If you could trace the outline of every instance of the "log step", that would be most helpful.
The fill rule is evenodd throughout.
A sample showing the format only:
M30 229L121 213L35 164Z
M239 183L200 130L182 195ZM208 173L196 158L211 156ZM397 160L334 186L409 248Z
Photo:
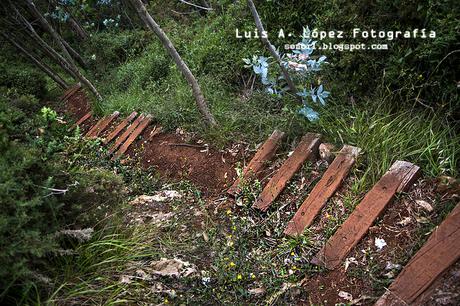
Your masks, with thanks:
M284 136L284 133L276 129L271 135L259 149L254 156L248 165L243 169L242 177L248 178L248 176L257 175L264 169L268 161L270 161L274 156ZM235 196L240 195L241 191L239 187L240 182L240 178L237 178L231 187L226 191L230 195Z
M79 119L76 123L71 126L70 130L75 128L80 125L87 120L92 116L92 112L91 111L87 113Z
M302 139L294 151L278 170L265 187L253 206L255 208L266 211L276 198L279 196L286 186L288 182L300 168L307 159L314 159L317 155L320 142L320 134L308 133Z
M82 84L78 83L77 84L66 91L60 99L61 101L65 101L67 100L73 95L81 88L81 85Z
M417 166L405 161L396 161L389 170L366 195L359 205L355 209L349 217L312 260L313 264L324 266L329 269L333 269L340 265L343 260L351 250L361 239L367 232L369 228L392 200L397 192L401 192L408 188L418 177L420 168Z
M408 305L418 304L423 297L424 293L437 278L460 258L460 202L447 217L433 232L424 245L411 259L381 298L376 302L375 306Z
M115 152L118 148L130 135L137 127L140 123L145 117L145 115L144 114L140 114L121 136L117 138L115 142L109 150L108 153L111 154Z
M318 183L313 189L307 198L300 207L294 216L289 222L284 232L286 235L295 236L302 234L305 229L310 226L317 215L336 191L349 172L361 150L356 147L345 145L341 150L338 155L330 165Z
M119 116L119 112L115 111L112 115L104 117L86 134L86 137L95 138L99 136L110 124L113 120L114 120Z
M125 153L129 147L138 136L139 136L152 120L152 116L151 115L147 115L131 134L125 142L121 147L114 155L112 158L112 160L118 159L121 155Z
M130 123L134 120L137 115L137 112L133 112L119 124L103 141L104 144L106 144L113 140L116 136L117 137L120 132Z

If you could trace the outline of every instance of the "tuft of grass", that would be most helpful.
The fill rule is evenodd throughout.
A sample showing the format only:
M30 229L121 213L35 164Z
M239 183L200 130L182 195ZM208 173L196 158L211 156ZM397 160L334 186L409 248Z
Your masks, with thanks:
M412 162L420 166L426 175L430 176L447 175L454 176L458 175L458 166L460 154L460 136L455 133L455 127L445 124L434 114L404 110L394 110L388 105L377 103L359 106L338 104L331 104L322 112L322 116L317 124L318 129L330 140L335 143L345 143L359 147L363 150L364 162L367 167L361 179L366 185L375 183L388 169L395 160L404 160Z

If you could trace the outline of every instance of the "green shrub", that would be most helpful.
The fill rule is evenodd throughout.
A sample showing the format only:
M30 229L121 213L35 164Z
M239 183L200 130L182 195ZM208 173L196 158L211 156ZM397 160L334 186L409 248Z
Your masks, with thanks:
M45 280L49 270L49 260L59 254L58 250L64 246L57 239L56 233L64 228L79 228L83 226L93 226L105 216L107 210L102 206L114 208L121 202L122 180L110 171L99 169L92 170L74 166L68 162L79 157L71 156L62 157L69 146L86 144L78 137L68 137L67 127L56 121L56 114L51 108L42 108L40 112L36 110L36 99L24 96L18 98L13 102L0 95L0 200L2 209L0 213L0 286L0 301L10 304L29 303L35 292L39 295L51 285ZM77 152L85 153L81 147Z
M15 94L22 95L34 95L39 98L44 98L47 93L47 84L45 75L42 72L35 69L30 65L23 64L19 62L13 64L5 62L0 62L0 88L3 87L10 91L14 91Z

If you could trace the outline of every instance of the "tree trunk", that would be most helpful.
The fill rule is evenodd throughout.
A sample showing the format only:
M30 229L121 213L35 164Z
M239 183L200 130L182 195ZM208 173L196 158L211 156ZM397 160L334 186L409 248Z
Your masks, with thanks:
M33 15L37 18L40 23L49 33L53 38L62 51L67 61L70 65L70 67L74 72L77 76L80 81L95 95L98 100L102 100L101 96L91 82L83 75L81 73L75 64L72 57L67 49L63 43L63 39L59 35L38 10L32 0L25 0L26 4Z
M261 39L270 53L275 58L279 65L290 90L297 99L301 101L301 98L297 94L297 89L293 81L290 76L288 71L282 62L280 56L274 47L270 42L267 37L260 35ZM255 6L252 0L247 0L248 5L254 18L257 29L261 33L265 32L265 31Z
M18 16L23 25L26 27L26 33L35 41L41 46L45 53L65 70L69 74L77 81L79 80L78 77L72 70L69 63L57 52L42 39L38 34L33 27L22 14L18 11L16 7L12 6Z
M199 111L203 117L205 122L208 126L213 127L217 125L215 120L208 107L203 95L200 87L196 79L186 64L180 56L174 46L165 33L147 11L141 0L130 0L132 4L135 8L138 14L148 28L154 32L160 40L184 76L191 87Z
M81 57L79 53L72 48L65 40L62 40L62 42L66 48L69 52L73 59L78 62L78 63L82 68L86 68L87 65L85 60Z
M60 76L52 71L50 67L43 63L34 56L29 52L21 45L12 38L7 35L8 34L2 33L2 36L6 39L15 47L34 63L36 66L44 72L59 85L62 89L67 89L69 86Z
M67 9L66 8L66 12L69 14L69 18L68 21L69 25L75 34L82 40L86 40L88 37L88 35L86 31L80 24L80 23L71 16Z

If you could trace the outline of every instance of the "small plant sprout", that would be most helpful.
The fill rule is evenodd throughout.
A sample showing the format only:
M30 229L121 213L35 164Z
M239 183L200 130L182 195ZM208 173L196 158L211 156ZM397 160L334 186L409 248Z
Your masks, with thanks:
M310 31L307 26L303 31L302 39L289 54L280 54L281 59L281 63L291 73L297 89L297 95L302 99L302 107L298 110L299 114L305 117L310 121L316 121L319 117L318 112L314 110L311 104L312 103L318 107L325 106L326 101L331 92L326 91L320 81L316 74L322 70L322 65L327 64L325 55L312 57L315 47L316 41L312 41L310 37ZM253 55L252 58L243 58L245 68L251 68L254 73L259 76L262 84L265 88L266 92L279 98L288 93L289 89L281 72L277 69L271 69L276 67L276 62L269 57Z

